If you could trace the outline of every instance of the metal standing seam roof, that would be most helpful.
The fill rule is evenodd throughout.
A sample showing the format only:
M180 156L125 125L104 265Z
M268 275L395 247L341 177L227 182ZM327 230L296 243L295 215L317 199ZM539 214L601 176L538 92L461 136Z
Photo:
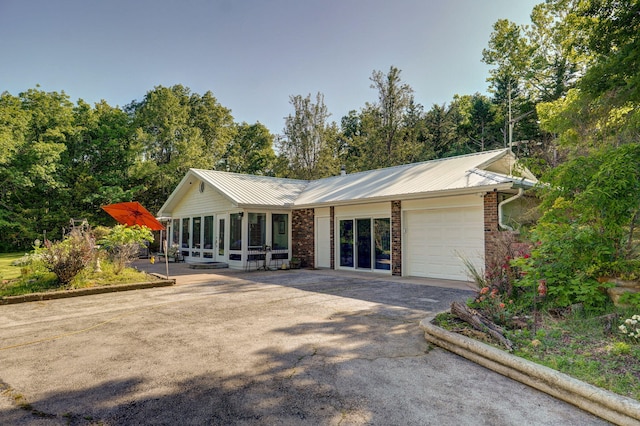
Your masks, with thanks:
M295 206L311 205L407 196L477 188L486 186L513 183L523 179L508 175L508 169L505 174L492 171L483 169L510 155L513 161L505 161L500 167L506 167L515 162L515 158L508 149L490 151L399 166L327 178L311 182L296 200ZM529 185L534 185L534 181L528 180Z
M237 205L254 206L291 206L309 182L304 180L277 178L265 176L249 175L218 171L198 169L189 170L205 182L213 186Z
M449 191L457 191L495 185L521 183L531 186L535 184L534 180L509 176L509 166L515 163L515 156L507 149L496 150L435 160L337 176L312 181L278 178L190 168L190 172L219 191L239 207L258 206L283 207L309 206L335 203L358 202L395 197L409 197Z

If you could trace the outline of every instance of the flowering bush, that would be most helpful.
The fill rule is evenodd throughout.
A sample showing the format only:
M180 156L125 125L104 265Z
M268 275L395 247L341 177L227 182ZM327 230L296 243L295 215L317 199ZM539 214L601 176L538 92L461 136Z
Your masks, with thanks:
M621 333L626 336L636 340L640 341L640 315L633 315L632 317L627 319L618 327Z

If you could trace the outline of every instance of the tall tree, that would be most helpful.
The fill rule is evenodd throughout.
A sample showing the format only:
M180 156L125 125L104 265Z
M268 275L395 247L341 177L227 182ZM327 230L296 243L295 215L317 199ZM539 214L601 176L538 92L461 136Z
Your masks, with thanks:
M180 85L169 87L158 86L148 92L141 102L133 103L126 108L132 115L136 129L134 140L139 156L131 171L135 184L145 187L137 196L150 211L158 210L189 168L198 168L211 169L219 159L220 152L227 143L231 133L228 125L232 120L227 109L220 106L210 93L202 97L192 95L190 89Z
M454 101L458 103L461 117L461 122L458 131L460 136L458 141L459 149L459 153L478 151L483 151L491 149L500 148L504 146L501 130L500 116L499 116L496 105L487 97L478 93L472 95L457 96Z
M205 151L200 154L205 158L207 158L214 164L221 158L226 149L226 147L237 130L230 110L219 103L212 92L208 91L202 95L194 93L190 94L189 105L189 122L190 126L200 129L201 135L204 141L205 147Z
M457 104L453 103L449 105L444 104L440 105L434 104L430 110L426 112L425 121L428 130L428 134L425 149L425 156L432 158L440 158L452 155L456 150L455 145L458 139L459 113Z
M630 0L576 0L576 6L566 15L565 24L569 32L577 34L566 42L567 47L575 56L579 56L585 65L584 75L565 97L537 105L541 123L546 130L558 134L562 146L582 154L587 151L613 145L636 143L640 137L640 55L640 3Z
M68 203L72 212L72 216L89 219L91 223L99 223L106 218L100 206L132 198L134 190L130 187L129 170L135 157L131 147L133 132L129 116L120 109L109 106L104 100L92 107L80 99L74 109L75 134L66 143L67 148L62 157L64 178L67 186L70 190Z
M250 124L244 122L235 126L235 132L224 153L215 168L221 170L238 173L244 173L258 175L274 175L275 155L273 148L273 137L265 126L260 123Z
M69 219L60 201L65 190L59 174L60 156L65 149L65 143L73 133L73 105L64 92L45 92L37 88L21 93L15 97L6 92L0 96L0 146L3 153L0 170L0 249L11 247L29 247L36 238L44 232L57 230L60 217L65 216L65 220Z
M379 145L376 149L377 153L378 165L383 166L388 166L402 163L402 146L401 131L408 109L414 104L413 95L413 90L408 84L403 83L400 76L402 71L392 65L386 74L381 71L373 71L370 81L372 82L370 87L377 90L378 100L373 106L374 116L377 120L377 140L372 142L374 146Z
M311 93L304 98L300 95L290 96L290 102L294 109L294 113L288 115L285 119L284 138L278 142L278 149L281 156L287 160L289 170L286 174L290 177L305 179L314 179L330 175L337 168L336 159L330 153L332 149L327 138L330 127L327 122L330 115L324 102L324 95L318 92L314 103L311 98Z

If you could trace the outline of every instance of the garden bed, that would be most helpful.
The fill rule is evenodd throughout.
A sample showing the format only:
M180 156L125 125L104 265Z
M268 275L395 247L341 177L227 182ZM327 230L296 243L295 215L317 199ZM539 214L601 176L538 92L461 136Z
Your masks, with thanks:
M421 323L428 341L502 374L578 406L601 417L619 424L637 424L640 414L640 341L624 332L618 326L631 316L630 311L616 309L604 315L590 316L580 310L551 314L538 312L534 322L530 317L528 326L504 328L504 336L512 348L508 350L503 341L498 341L484 330L480 331L448 312L426 319Z
M175 285L175 280L171 279L170 280L157 278L157 280L143 282L118 284L103 285L92 287L52 291L38 292L12 296L0 297L0 305L12 304L36 301L49 300L90 295L142 289L169 286Z

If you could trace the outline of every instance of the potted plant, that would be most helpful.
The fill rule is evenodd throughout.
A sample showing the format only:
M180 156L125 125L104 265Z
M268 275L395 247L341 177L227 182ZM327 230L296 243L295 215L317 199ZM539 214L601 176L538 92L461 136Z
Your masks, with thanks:
M292 257L289 263L290 270L291 269L299 269L301 265L301 259L296 257Z

